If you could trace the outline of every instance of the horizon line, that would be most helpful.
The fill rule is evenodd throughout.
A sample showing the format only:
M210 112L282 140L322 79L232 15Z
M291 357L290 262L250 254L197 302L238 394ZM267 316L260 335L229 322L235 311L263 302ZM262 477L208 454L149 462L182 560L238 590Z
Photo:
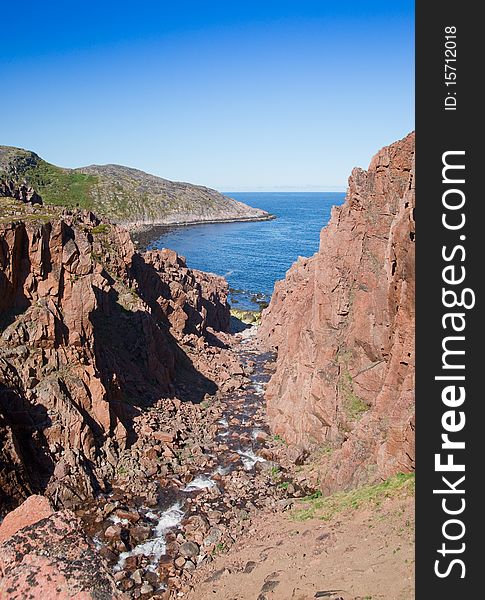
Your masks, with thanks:
M259 187L240 187L218 186L213 188L223 194L234 193L242 193L240 192L251 193L263 192L270 193L302 193L306 192L315 193L320 193L324 192L328 193L335 192L346 192L347 187L339 186L305 187Z

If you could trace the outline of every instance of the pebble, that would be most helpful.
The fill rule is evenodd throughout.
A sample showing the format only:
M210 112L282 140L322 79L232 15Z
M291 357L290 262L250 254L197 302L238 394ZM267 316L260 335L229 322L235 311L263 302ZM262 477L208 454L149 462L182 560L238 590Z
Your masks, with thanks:
M175 559L174 563L177 568L182 569L185 564L186 560L183 556L179 556Z
M111 525L106 529L104 533L104 537L108 539L112 539L119 538L121 534L121 527L118 525Z
M131 578L137 585L141 585L142 581L142 577L143 571L140 569L138 569L132 573Z

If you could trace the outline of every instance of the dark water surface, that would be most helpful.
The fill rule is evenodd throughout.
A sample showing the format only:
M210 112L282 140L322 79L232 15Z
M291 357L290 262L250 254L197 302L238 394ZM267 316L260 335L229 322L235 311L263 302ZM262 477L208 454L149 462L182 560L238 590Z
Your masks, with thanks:
M345 196L344 192L281 192L276 193L258 192L226 192L226 194L249 205L266 210L278 218L271 221L212 224L173 228L149 244L149 249L167 247L186 257L188 266L225 276L233 290L231 302L235 308L251 309L257 308L254 296L258 294L258 299L268 301L272 293L275 281L284 278L286 272L298 256L309 256L318 250L320 229L328 222L332 205L341 205Z

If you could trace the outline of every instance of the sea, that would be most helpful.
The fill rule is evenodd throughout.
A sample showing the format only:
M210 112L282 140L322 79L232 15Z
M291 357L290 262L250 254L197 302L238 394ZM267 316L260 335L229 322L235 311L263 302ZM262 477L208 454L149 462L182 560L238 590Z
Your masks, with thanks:
M276 219L268 221L208 224L171 228L149 244L148 249L170 248L186 258L189 267L221 275L227 278L230 288L230 302L233 307L243 310L257 310L269 302L276 281L284 278L286 272L299 256L309 257L318 250L320 231L329 221L332 206L343 204L345 192L223 192L226 195L275 215Z

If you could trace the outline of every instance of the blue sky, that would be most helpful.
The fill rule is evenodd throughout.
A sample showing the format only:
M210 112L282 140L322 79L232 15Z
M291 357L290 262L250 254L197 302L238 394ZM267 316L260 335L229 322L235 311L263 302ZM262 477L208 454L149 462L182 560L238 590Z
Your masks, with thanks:
M371 156L381 147L405 135L414 128L414 2L404 1L291 1L198 2L193 1L66 1L9 3L2 6L2 36L0 42L0 71L3 83L0 99L0 143L32 149L49 161L68 168L90 164L118 163L136 167L166 178L194 182L227 191L269 189L344 189L353 165L367 167Z

